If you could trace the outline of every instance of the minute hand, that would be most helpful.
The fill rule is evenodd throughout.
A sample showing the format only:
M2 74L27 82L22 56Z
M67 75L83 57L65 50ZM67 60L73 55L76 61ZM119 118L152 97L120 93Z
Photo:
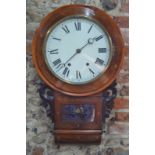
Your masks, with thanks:
M84 46L79 49L76 49L76 52L62 65L64 66L74 57L78 54L81 53L81 52L87 45L95 43L94 42L95 38L89 38L87 42Z
M76 53L75 53L63 64L65 65L76 55L78 54L77 50Z
M63 64L65 65L74 57L78 54L81 53L81 52L87 45L92 44L93 44L93 43L95 39L96 38L89 38L87 42L84 46L79 49L76 49L76 52Z

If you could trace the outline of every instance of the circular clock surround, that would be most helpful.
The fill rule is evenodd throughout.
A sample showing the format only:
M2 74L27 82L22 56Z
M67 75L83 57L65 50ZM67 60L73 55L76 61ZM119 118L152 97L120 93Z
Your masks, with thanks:
M80 5L68 5L59 8L48 14L42 21L39 27L36 31L33 38L32 47L32 51L33 61L37 70L39 75L44 82L51 88L62 93L73 96L86 96L94 94L99 92L105 89L106 88L115 80L123 61L124 51L124 44L122 36L120 31L117 25L113 19L103 11L97 8L92 6ZM66 18L71 17L71 16L78 17L78 16L86 18L89 18L95 21L105 28L105 29L107 33L110 37L112 42L112 48L113 52L111 58L111 60L103 74L102 74L95 79L88 83L80 84L81 85L67 83L56 76L52 73L47 64L46 60L44 56L44 52L45 40L47 39L47 35L52 27L57 23L58 23Z

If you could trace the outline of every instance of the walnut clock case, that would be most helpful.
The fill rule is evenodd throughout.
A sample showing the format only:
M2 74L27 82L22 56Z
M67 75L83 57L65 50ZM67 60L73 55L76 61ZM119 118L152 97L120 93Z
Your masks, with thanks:
M104 121L103 113L105 113L105 107L102 98L102 92L114 82L122 64L124 53L124 43L119 28L112 18L103 11L93 6L79 5L68 5L59 8L48 14L42 21L34 36L32 44L32 55L34 64L39 75L49 88L54 91L54 128L55 142L94 142L99 143L101 142L102 126L102 121Z

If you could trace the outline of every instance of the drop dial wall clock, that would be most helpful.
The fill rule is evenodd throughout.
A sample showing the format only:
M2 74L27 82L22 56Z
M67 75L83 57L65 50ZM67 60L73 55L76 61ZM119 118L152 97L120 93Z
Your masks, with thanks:
M103 11L95 7L83 5L68 5L59 8L48 14L42 21L39 27L36 31L33 40L32 47L33 61L40 77L46 83L50 89L54 90L54 98L55 128L54 133L56 142L100 142L101 138L101 123L104 118L102 117L102 113L104 113L104 105L102 102L102 92L115 80L121 66L123 59L123 51L124 43L119 29L113 19Z

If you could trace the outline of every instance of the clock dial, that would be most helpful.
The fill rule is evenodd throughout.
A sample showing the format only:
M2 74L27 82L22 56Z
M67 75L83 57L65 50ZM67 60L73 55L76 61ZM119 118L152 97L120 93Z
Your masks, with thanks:
M71 84L83 84L88 83L94 80L104 73L108 66L110 62L111 58L111 42L109 37L105 29L94 21L85 17L71 17L64 20L58 23L53 27L50 30L45 40L44 53L47 65L52 73L61 80Z

